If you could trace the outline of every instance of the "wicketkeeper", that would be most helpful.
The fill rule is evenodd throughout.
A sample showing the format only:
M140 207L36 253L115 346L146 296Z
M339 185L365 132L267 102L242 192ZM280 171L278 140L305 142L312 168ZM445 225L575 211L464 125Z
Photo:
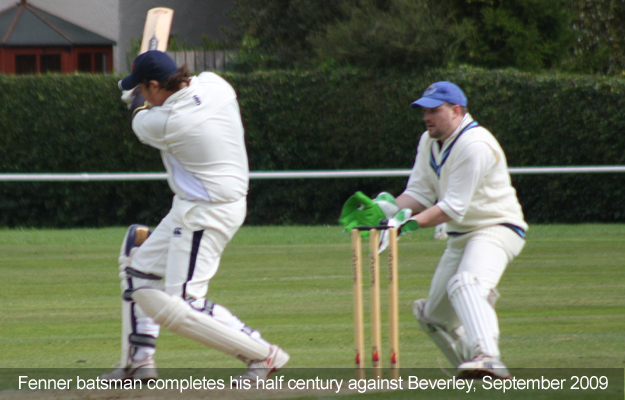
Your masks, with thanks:
M217 273L223 250L245 220L249 173L243 128L236 94L231 85L214 73L206 72L191 78L187 66L178 68L172 58L160 51L148 51L138 56L134 63L132 73L120 82L120 88L127 91L122 98L130 102L133 130L140 141L159 150L168 175L168 183L174 194L172 208L152 233L148 232L147 227L134 225L130 227L123 242L120 257L120 277L122 281L122 351L120 368L103 375L102 379L150 379L158 377L154 360L156 339L161 325L174 332L200 342L238 358L247 363L248 369L240 378L249 380L264 379L272 372L284 366L289 361L289 355L279 347L264 340L259 332L248 327L223 306L206 299L210 279Z
M419 99L411 104L411 108L423 108L426 131L421 136L414 165L405 191L396 198L385 192L372 200L359 191L345 203L339 221L346 231L360 225L377 225L385 222L400 229L400 234L445 223L448 236L447 246L434 274L427 299L416 300L413 305L413 313L419 325L433 340L457 370L459 378L479 378L486 374L504 378L510 375L500 358L498 321L494 306L499 295L496 288L507 266L521 251L525 243L525 233L528 228L509 175L505 154L494 136L475 121L467 111L467 98L461 89L453 83L444 81L432 84ZM385 247L384 234L380 249Z

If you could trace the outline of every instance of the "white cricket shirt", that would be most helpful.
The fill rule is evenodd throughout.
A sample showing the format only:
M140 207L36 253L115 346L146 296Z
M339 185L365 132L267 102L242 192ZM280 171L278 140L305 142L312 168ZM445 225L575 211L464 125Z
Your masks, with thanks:
M505 155L496 138L486 129L478 125L467 113L458 128L442 145L437 140L430 138L428 131L422 134L418 147L415 163L404 192L427 208L437 204L452 220L447 223L447 231L463 233L489 226L501 224L510 224L527 230L527 226L513 186L512 186Z
M247 195L249 179L249 168L244 139L244 130L235 91L228 82L214 73L206 72L192 78L189 86L174 93L160 106L138 112L133 119L132 127L140 141L160 150L163 162L168 173L168 183L173 192L180 198L191 201L198 200L213 202L233 202Z

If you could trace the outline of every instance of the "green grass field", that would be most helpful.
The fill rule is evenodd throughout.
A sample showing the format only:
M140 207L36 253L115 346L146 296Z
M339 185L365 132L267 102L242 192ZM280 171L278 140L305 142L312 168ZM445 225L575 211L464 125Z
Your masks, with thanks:
M548 225L531 227L524 251L508 268L499 287L501 295L497 307L500 322L502 358L510 368L625 368L625 225ZM119 359L120 302L117 256L125 228L59 230L0 229L0 275L3 279L0 294L0 368L109 368ZM243 227L226 250L219 273L211 282L208 298L226 306L249 325L261 331L265 338L282 346L291 354L290 368L352 368L353 342L350 242L337 226L326 227ZM432 342L419 329L410 311L413 300L427 296L430 279L445 244L434 239L431 228L400 240L401 368L437 368L448 365ZM242 368L242 362L164 330L159 338L157 361L160 368Z

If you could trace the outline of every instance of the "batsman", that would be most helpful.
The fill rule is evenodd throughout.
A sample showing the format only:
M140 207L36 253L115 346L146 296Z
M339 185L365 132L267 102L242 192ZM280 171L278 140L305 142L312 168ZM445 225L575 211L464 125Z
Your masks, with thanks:
M122 351L120 368L103 375L101 379L153 379L158 377L154 359L156 342L161 327L212 347L247 363L247 371L238 378L247 380L266 379L269 374L285 365L290 358L287 352L262 338L259 332L248 327L225 307L206 299L210 280L217 272L224 249L243 223L246 215L249 172L243 127L236 93L229 83L216 74L207 71L191 78L187 66L178 67L173 59L164 52L152 50L139 55L135 60L131 74L120 81L120 88L127 91L121 98L129 102L132 115L132 129L140 141L159 150L168 175L168 183L174 194L171 210L151 233L146 226L134 225L129 228L122 244L119 261L122 292Z
M510 178L505 154L495 137L485 128L479 125L468 112L468 101L463 91L454 83L443 81L430 85L420 98L411 104L411 108L422 108L426 131L421 135L414 164L405 191L395 198L390 193L382 193L372 200L360 191L350 197L343 207L339 222L348 231L357 226L387 224L398 228L401 234L446 223L448 232L447 246L434 273L427 298L414 301L412 310L420 328L426 332L456 369L458 378L473 379L488 375L499 378L509 378L510 373L501 359L499 344L500 333L495 303L499 295L496 288L507 266L523 249L528 228ZM379 251L385 249L387 237L383 235Z

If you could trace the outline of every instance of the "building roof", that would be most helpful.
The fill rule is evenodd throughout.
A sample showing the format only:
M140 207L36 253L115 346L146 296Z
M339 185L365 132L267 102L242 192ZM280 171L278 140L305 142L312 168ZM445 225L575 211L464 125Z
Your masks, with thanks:
M0 12L0 46L114 46L116 42L99 35L35 7L24 0L12 7Z

